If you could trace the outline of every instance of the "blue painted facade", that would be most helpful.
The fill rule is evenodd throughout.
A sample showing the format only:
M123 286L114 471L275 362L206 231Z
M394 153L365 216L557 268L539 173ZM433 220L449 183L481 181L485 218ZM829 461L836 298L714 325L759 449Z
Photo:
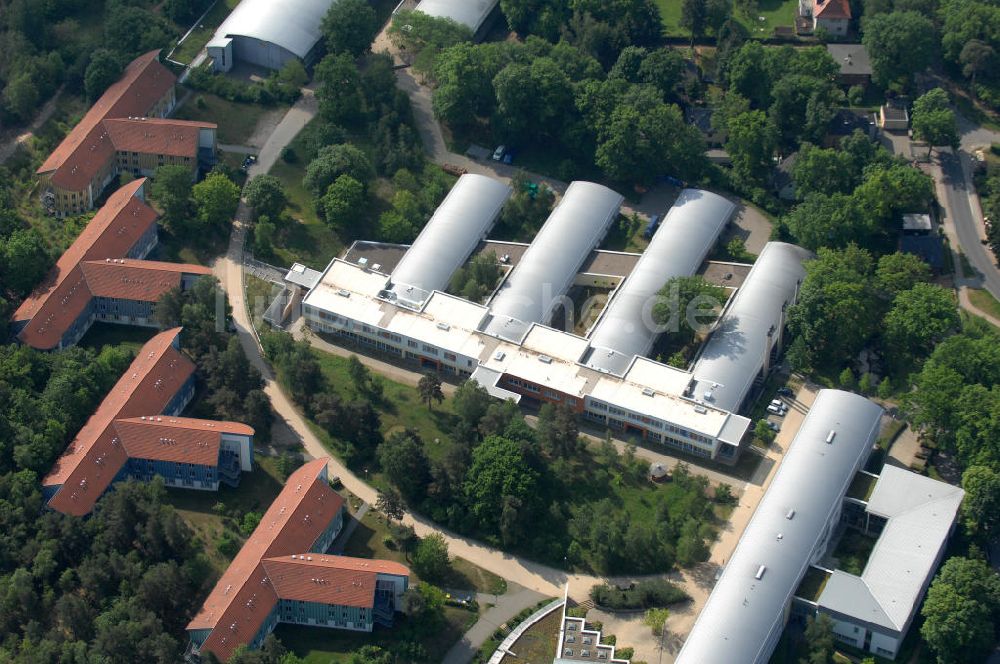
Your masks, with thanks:
M280 622L286 623L371 632L374 625L373 610L365 607L353 607L294 600L281 599L278 603L279 608Z

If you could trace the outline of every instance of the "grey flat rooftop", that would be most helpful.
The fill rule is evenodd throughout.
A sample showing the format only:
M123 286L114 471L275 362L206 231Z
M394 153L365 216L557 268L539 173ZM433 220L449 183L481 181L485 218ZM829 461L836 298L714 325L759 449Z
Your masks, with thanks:
M839 65L841 75L865 75L870 76L872 72L872 65L866 49L862 44L827 44L827 51Z
M901 634L907 629L918 607L928 580L934 573L938 555L946 544L964 494L963 489L886 464L868 502L867 510L871 513L888 519L860 577L837 571L829 579L818 601L819 606Z

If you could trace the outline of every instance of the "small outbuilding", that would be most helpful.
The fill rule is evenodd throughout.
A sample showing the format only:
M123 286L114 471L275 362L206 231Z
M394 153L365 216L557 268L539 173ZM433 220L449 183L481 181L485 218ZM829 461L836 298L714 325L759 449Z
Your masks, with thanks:
M670 475L669 471L663 463L659 462L651 462L649 470L649 477L651 481L660 482L668 481L670 479Z
M838 83L845 86L859 85L866 87L871 82L872 72L872 65L866 49L863 44L846 44L834 43L826 45L827 51L839 66Z

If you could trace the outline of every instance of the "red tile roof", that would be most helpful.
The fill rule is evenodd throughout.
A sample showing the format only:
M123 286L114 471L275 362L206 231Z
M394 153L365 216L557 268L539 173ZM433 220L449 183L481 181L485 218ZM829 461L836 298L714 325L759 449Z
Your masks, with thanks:
M142 119L108 119L103 122L114 148L117 152L131 152L193 158L197 156L199 144L199 130L203 128L216 128L216 124L164 119L146 118Z
M81 267L92 297L114 298L146 302L155 302L166 292L181 285L181 278L183 274L206 276L211 274L211 269L202 266L154 261L123 259L108 259L101 261L84 261Z
M343 500L320 476L329 459L322 458L307 463L293 473L256 528L207 598L187 629L192 630L208 629L213 630L200 649L212 652L222 661L228 660L234 650L241 645L251 642L277 601L277 595L268 581L262 562L266 558L307 551L343 507Z
M365 608L373 608L377 574L408 576L410 571L403 565L390 561L310 554L300 555L293 554L289 556L267 558L262 563L279 598Z
M112 389L44 479L43 486L62 486L49 502L49 506L64 513L80 516L90 513L96 501L109 485L126 461L126 452L112 424L117 419L161 412L193 373L195 368L192 362L174 347L181 328L175 328L158 334L145 344L129 368Z
M51 293L61 281L65 279L81 261L91 259L124 257L148 229L155 223L157 216L154 210L136 196L148 180L140 178L120 188L109 197L106 203L95 215L71 246L64 252L46 278L22 304L15 313L14 320L29 320L40 310Z
M121 78L107 89L77 125L52 153L38 170L39 174L52 172L52 182L65 190L76 191L84 189L115 153L107 130L101 122L108 118L121 118L146 115L159 100L163 98L176 83L176 76L158 61L159 51L151 51L133 60L126 68Z
M115 420L114 427L129 458L133 458L212 466L217 465L222 433L250 436L254 434L254 429L242 423L162 416L140 416L140 417Z
M813 11L814 17L828 19L850 19L852 15L849 0L814 0L814 7Z

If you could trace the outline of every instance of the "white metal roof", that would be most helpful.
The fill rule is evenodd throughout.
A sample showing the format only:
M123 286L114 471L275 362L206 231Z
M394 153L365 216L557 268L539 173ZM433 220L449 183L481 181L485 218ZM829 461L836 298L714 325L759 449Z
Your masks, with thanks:
M918 607L927 584L935 571L938 555L946 544L964 494L963 489L886 464L868 502L867 511L889 519L871 552L860 578L837 570L831 575L818 601L819 606L901 634L907 630Z
M512 191L509 186L487 177L474 174L462 175L391 274L392 292L400 304L418 310L433 291L444 289L454 273L465 261L480 242L485 239Z
M473 33L477 32L491 12L500 0L423 0L417 5L416 10L428 15L441 18L448 18L468 27Z
M767 663L785 623L785 610L808 566L820 558L852 477L867 458L878 436L882 408L861 396L837 390L820 390L769 488L747 526L683 646L676 660L676 664L702 664Z
M767 337L777 333L782 324L785 308L793 304L805 274L802 262L812 255L806 250L791 244L771 242L765 246L743 284L734 297L708 342L704 346L693 369L696 398L702 399L706 393L711 393L710 403L726 410L737 412L764 363L770 347Z
M213 42L235 36L249 37L278 45L303 59L322 37L320 26L323 18L335 0L242 0L216 31Z
M634 356L648 354L659 332L652 318L652 310L658 292L670 278L694 275L737 208L732 202L714 193L695 189L684 189L668 212L636 266L615 293L590 336L592 352L586 363L592 367L622 375Z
M580 267L591 252L601 241L618 214L623 197L604 186L588 182L578 181L571 183L564 196L490 303L493 320L485 327L486 332L513 341L519 341L534 323L545 323L555 306L571 285Z

